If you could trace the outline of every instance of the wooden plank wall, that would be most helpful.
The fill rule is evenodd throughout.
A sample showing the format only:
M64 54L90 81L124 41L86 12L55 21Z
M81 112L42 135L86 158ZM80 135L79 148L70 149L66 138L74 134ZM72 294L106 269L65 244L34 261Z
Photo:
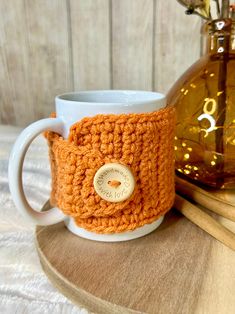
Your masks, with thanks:
M49 0L19 0L15 1L0 1L0 123L24 126L36 120L47 116L54 108L54 95L68 91L90 89L133 89L154 90L166 92L183 71L199 57L200 51L200 19L195 16L186 16L183 8L174 0Z

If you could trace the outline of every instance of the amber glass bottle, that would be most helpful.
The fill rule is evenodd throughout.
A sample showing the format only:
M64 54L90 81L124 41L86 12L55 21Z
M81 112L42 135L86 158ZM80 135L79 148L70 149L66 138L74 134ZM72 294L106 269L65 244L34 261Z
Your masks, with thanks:
M204 52L203 56L192 67L187 70L171 89L168 94L168 104L176 106L177 112L177 121L175 141L176 165L176 171L182 175L198 184L220 189L230 189L235 188L235 21L228 19L221 19L219 20L214 20L204 25L203 31L206 38Z

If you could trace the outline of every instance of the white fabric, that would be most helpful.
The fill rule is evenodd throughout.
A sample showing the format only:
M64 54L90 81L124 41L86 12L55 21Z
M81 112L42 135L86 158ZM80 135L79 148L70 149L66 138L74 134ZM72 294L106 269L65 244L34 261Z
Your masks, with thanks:
M7 171L9 154L13 143L20 131L18 127L0 126L0 228L0 313L9 314L28 314L42 314L46 313L53 314L66 314L89 313L84 309L80 309L58 292L50 283L41 268L34 244L34 227L25 220L17 211L11 199L8 186ZM38 137L30 147L24 166L24 182L25 192L32 206L39 210L49 197L50 184L49 171L48 154L46 142L42 137Z

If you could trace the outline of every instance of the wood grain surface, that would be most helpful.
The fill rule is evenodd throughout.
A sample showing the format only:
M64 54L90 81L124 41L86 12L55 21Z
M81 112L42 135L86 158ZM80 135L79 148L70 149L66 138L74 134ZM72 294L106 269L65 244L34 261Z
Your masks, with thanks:
M140 313L205 313L209 314L234 313L235 305L234 291L235 287L235 253L214 239L173 210L167 214L163 223L156 231L142 238L122 243L99 243L80 238L69 232L62 223L47 227L37 227L36 234L36 239L39 256L44 270L54 285L75 303L84 306L95 313L132 313L136 311ZM235 231L235 224L223 218L216 217L231 230Z
M196 16L189 16L184 14L184 8L180 5L176 5L178 1L167 0L162 1L156 1L155 12L155 20L154 43L155 47L154 52L154 64L153 81L154 89L166 93L171 86L187 68L193 64L200 56L200 44L201 40L200 36L201 20Z
M56 94L72 89L70 58L68 36L68 30L67 7L65 1L57 0L48 1L42 0L35 1L25 0L27 1L0 1L0 67L0 113L2 123L20 125L25 125L43 117L47 117L54 108L54 98Z
M54 99L56 95L67 91L89 89L108 89L112 88L135 89L153 89L165 93L182 72L193 62L198 58L200 51L200 18L193 16L185 16L183 7L175 0L50 0L18 0L16 1L0 1L0 123L24 126L36 120L47 116L54 108Z
M73 63L74 90L99 89L107 89L111 87L110 84L111 81L110 76L110 29L109 25L110 19L110 7L109 0L70 0L71 28L71 44Z
M153 48L153 15L153 0L120 0L112 2L112 53L113 75L113 87L116 89L125 89L127 85L131 89L137 89L152 90L152 72Z

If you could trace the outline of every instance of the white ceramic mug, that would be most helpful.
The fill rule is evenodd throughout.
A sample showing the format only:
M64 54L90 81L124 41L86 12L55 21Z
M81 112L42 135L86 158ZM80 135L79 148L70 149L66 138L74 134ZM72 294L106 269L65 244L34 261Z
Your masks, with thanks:
M97 234L86 230L77 226L72 218L64 215L62 211L56 207L44 212L39 212L33 209L29 204L25 196L22 183L22 168L26 152L29 146L35 137L44 131L48 130L53 131L67 139L71 125L85 117L94 116L98 114L122 114L151 112L156 111L166 106L166 99L164 95L156 92L106 90L108 91L84 91L64 94L56 97L56 118L49 118L40 120L32 124L24 129L16 141L10 156L9 165L9 184L11 193L15 204L19 211L27 217L33 222L39 225L49 225L64 221L68 229L76 235L93 240L110 242L123 241L129 240L143 236L151 232L159 226L163 220L163 216L152 223L131 231L115 234Z

